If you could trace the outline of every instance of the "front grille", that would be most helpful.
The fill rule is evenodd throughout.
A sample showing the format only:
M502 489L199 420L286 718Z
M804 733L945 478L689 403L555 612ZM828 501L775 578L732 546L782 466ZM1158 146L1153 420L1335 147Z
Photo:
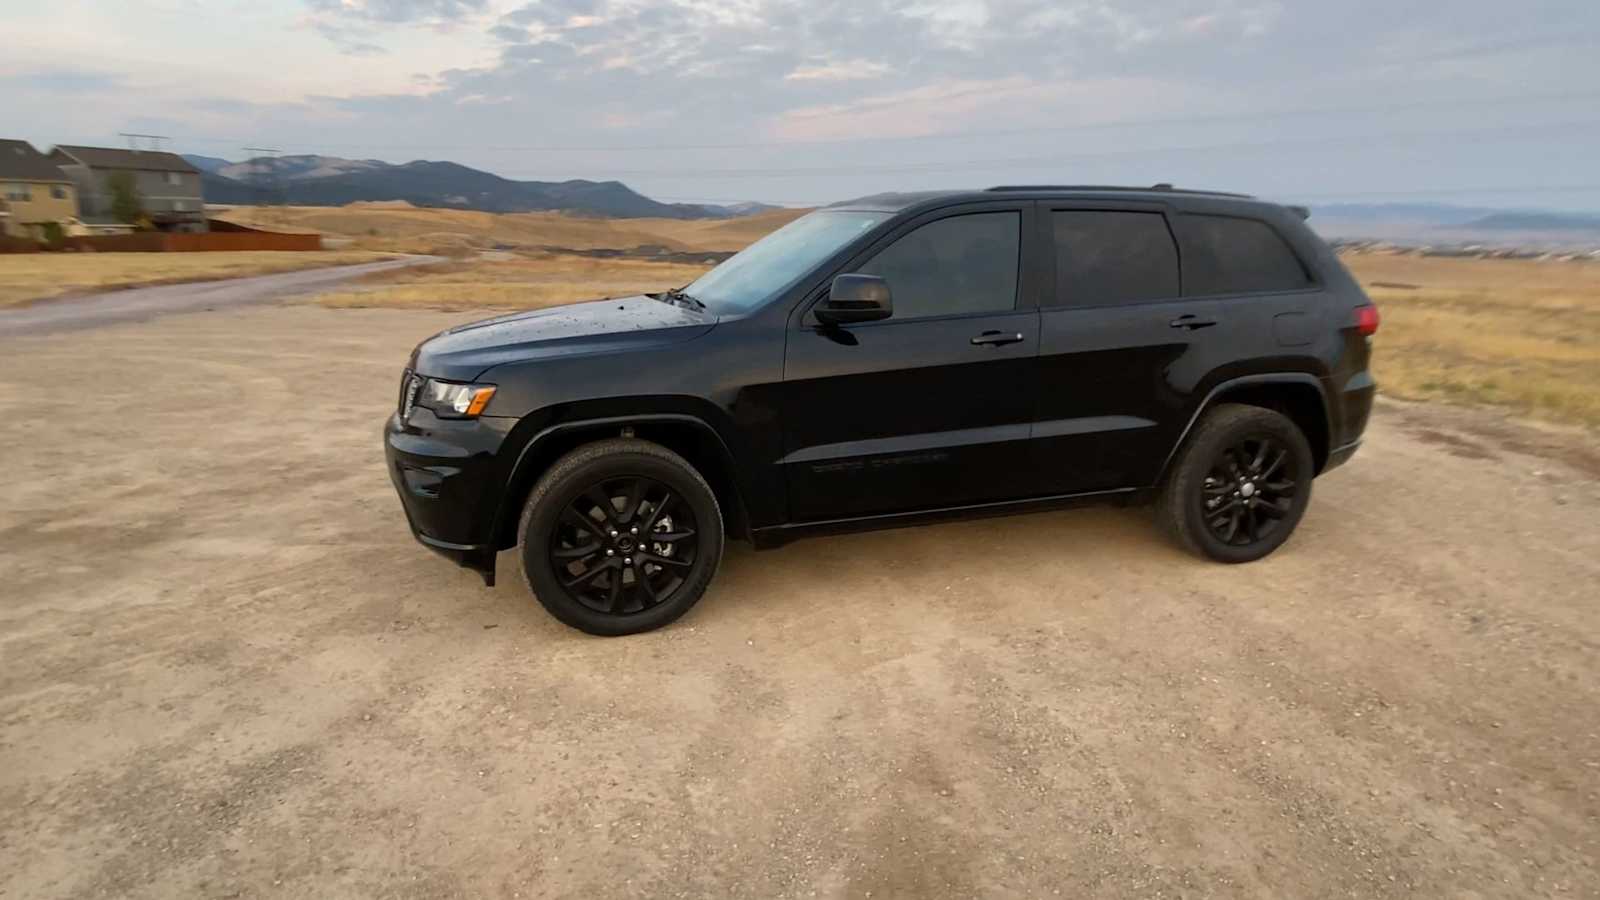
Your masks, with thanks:
M416 403L422 384L423 380L410 369L406 369L403 374L400 387L399 410L402 421L407 420Z

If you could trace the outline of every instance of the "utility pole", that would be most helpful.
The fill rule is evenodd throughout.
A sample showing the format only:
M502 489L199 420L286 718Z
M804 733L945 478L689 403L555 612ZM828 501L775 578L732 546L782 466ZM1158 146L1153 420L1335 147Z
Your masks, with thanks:
M137 151L141 149L147 149L153 151L158 151L162 149L162 142L170 140L170 136L138 133L121 132L118 134L127 141L130 150ZM141 140L149 142L149 148L142 148L138 145Z

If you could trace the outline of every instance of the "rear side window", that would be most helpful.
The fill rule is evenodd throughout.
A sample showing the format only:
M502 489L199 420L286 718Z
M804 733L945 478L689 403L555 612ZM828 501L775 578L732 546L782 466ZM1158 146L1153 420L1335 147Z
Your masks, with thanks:
M1178 222L1183 244L1183 276L1185 293L1191 295L1234 294L1298 290L1312 285L1310 276L1286 241L1272 227L1261 221L1236 217L1192 214L1179 217Z
M960 215L928 223L897 239L857 271L886 279L891 290L894 320L1013 309L1016 304L1020 239L1020 213L1012 211Z
M1179 292L1179 262L1177 250L1163 215L1156 212L1071 210L1053 212L1054 247L1056 258L1056 284L1052 306L1101 306L1175 298Z

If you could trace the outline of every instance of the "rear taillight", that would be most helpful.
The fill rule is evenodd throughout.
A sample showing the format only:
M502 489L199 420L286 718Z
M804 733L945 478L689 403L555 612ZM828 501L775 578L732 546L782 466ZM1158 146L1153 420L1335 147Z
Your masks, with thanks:
M1377 332L1380 322L1380 317L1377 306L1372 305L1366 305L1355 308L1355 327L1362 336L1372 336Z

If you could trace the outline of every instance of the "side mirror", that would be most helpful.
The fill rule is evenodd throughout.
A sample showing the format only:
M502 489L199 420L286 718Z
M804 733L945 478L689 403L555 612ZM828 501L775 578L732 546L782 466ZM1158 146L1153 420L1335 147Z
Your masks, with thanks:
M839 325L885 319L892 315L892 302L890 289L886 280L878 276L859 274L842 274L833 279L828 296L814 308L813 312L818 321L826 325Z

